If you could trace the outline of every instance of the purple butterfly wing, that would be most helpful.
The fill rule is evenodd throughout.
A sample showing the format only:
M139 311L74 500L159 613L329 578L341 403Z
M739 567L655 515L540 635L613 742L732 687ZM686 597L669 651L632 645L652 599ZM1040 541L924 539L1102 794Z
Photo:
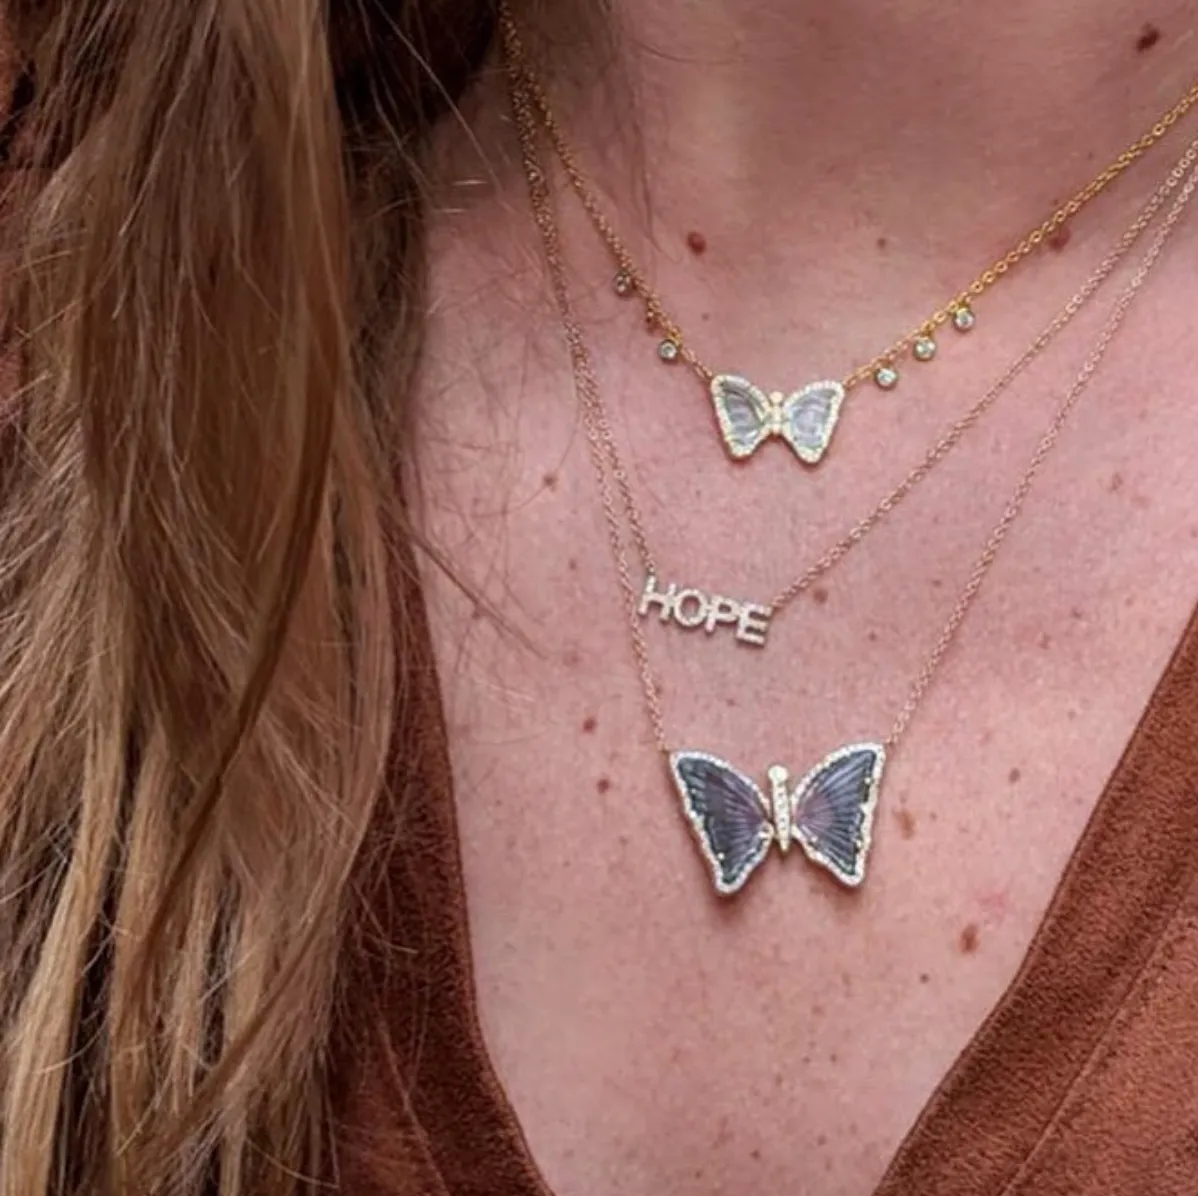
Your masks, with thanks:
M737 892L767 853L774 836L774 828L761 792L754 783L726 762L705 753L677 752L670 756L670 769L683 801L684 809L704 855L711 867L716 890L725 895Z
M877 744L858 744L840 749L826 759L804 779L796 791L792 819L792 835L810 859L826 868L843 883L850 886L859 885L863 879L870 841L873 817L885 756L884 748Z

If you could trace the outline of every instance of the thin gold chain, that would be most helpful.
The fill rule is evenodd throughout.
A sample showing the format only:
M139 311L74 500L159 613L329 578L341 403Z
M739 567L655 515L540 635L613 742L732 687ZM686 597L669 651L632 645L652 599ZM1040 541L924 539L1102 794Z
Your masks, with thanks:
M928 450L923 459L865 516L855 524L820 557L776 595L770 604L772 610L780 611L809 589L834 567L905 499L960 442L991 408L1016 379L1073 320L1110 277L1150 226L1167 200L1198 162L1198 142L1197 138L1188 148L1113 249L1083 285L994 383Z
M645 305L647 323L677 349L677 357L687 363L706 384L717 374L693 351L681 328L626 247L578 163L577 158L563 132L542 85L533 68L506 2L500 8L501 33L511 89L524 95L543 128L571 186L617 266L617 270ZM985 293L1066 224L1159 142L1198 102L1198 81L1167 112L1098 174L952 298L911 331L870 360L854 368L841 381L847 392L885 368L890 368L912 350L918 340L928 338Z
M989 389L930 447L921 461L862 518L828 548L826 552L780 590L767 605L773 614L778 614L826 575L897 507L965 437L1032 361L1066 328L1123 261L1198 160L1198 139L1192 142L1110 252L1081 287ZM636 503L600 391L596 388L596 426L608 469L615 481L623 512L644 571L652 577L659 574L656 558L649 544L642 515ZM527 95L517 90L512 91L513 112L527 174L531 166L542 178L544 172L536 146L536 125ZM548 190L543 198L536 191L530 195L539 226L556 228ZM554 254L561 256L555 233Z
M1036 477L1122 326L1129 311L1198 186L1198 169L1192 169L1181 191L1131 279L1116 303L1098 339L1040 441L972 570L941 633L914 682L886 740L886 747L893 747L905 732L921 703L987 575L1009 531L1019 516Z
M659 684L654 672L638 612L638 590L633 579L612 484L613 480L628 518L629 530L650 573L655 571L625 470L618 464L619 456L589 352L573 303L548 179L536 153L535 139L521 136L521 152L535 220L544 247L553 295L562 323L583 416L588 449L598 484L606 529L625 609L625 616L655 745L663 754L669 751ZM1191 162L1190 174L1130 282L1121 294L1098 339L1050 423L967 580L930 654L914 682L885 742L891 749L898 743L922 701L1016 519L1037 476L1109 348L1198 185L1198 168L1192 168L1192 155L1198 147L1192 147L1168 178L1186 170L1182 163ZM528 97L514 90L512 98L518 126L524 128L530 116Z

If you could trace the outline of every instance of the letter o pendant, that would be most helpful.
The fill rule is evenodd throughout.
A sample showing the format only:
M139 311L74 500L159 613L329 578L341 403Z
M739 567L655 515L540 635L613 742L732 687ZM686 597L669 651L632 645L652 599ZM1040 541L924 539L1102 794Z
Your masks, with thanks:
M705 624L708 616L708 602L706 598L700 591L693 589L685 589L678 593L674 602L673 612L675 621L681 626L688 629L695 629ZM693 611L688 611L686 607L688 603L693 605Z

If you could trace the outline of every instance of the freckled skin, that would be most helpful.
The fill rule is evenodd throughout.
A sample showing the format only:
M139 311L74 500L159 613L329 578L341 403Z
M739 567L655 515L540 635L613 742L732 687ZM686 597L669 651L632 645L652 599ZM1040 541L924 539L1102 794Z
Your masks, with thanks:
M461 598L448 582L430 578L454 761L478 994L489 1047L535 1156L556 1191L611 1196L630 1191L735 1192L752 1146L763 1152L752 1179L763 1192L819 1189L818 1196L874 1191L887 1158L1012 979L1056 883L1193 604L1193 555L1160 548L1196 543L1185 448L1198 434L1198 411L1183 384L1194 363L1191 218L1136 308L1137 350L1112 352L1061 445L891 765L878 808L873 873L862 892L841 892L797 853L764 869L732 903L717 903L650 737L572 385L517 177L505 202L445 231L439 326L430 330L428 407L450 426L422 445L421 473L451 492L429 504L434 542L467 546L453 563L527 636L484 637L463 668ZM926 127L895 160L874 160L873 219L859 210L863 188L820 182L812 162L853 159L843 126L822 146L816 121L795 122L792 78L778 91L785 133L801 122L800 153L780 139L753 152L761 105L744 124L737 171L717 170L702 214L691 187L672 186L673 153L653 162L654 213L664 240L644 260L710 364L757 371L768 388L847 367L968 274L981 243L1002 245L1049 190L1078 182L1057 158L1061 144L1107 155L1133 133L1124 97L1155 109L1159 78L1115 89L1104 112L1034 91L1094 58L1055 48L1061 69L1030 72L1021 60L986 147L1004 182L978 198L962 145ZM911 368L893 401L863 388L819 473L802 471L777 444L743 470L726 462L701 385L655 361L637 309L608 299L606 261L573 212L567 245L587 338L657 553L703 580L771 594L876 502L1081 281L1176 155L1168 148L1077 222L1065 253L1044 252L985 309L976 335L947 334L936 364ZM802 772L839 743L886 732L1031 450L1093 336L1065 337L1022 402L1015 393L930 485L835 574L836 604L795 603L766 655L646 625L653 662L665 684L668 737L733 756L758 776L774 761ZM811 42L791 0L691 5L680 38L714 16L778 9L778 22ZM919 25L912 55L949 32L972 54L972 25L998 9L961 4L952 20ZM925 238L909 193L887 198L910 174L924 197L931 167L952 191ZM1111 56L1155 73L1173 46L1136 59L1140 15L1111 25ZM972 93L951 114L972 138L986 132L986 106ZM874 131L904 97L887 71L885 94L861 127ZM750 206L730 220L739 166L756 172ZM921 843L907 842L895 809L909 786ZM677 155L693 151L683 105L670 112ZM909 96L908 111L934 121L948 97ZM636 205L614 197L623 230L644 243ZM690 227L718 229L701 262L684 243ZM829 111L837 120L864 102L859 87L843 88ZM613 0L632 20L653 11L657 0ZM625 165L615 148L603 185L623 189ZM1068 0L1093 28L1105 0ZM1005 780L1019 759L1041 762L1013 785ZM580 711L604 717L579 745ZM830 0L820 10L827 22L858 5ZM714 1128L727 1116L734 1139L716 1151ZM497 256L493 242L511 226L513 252ZM479 347L477 369L462 371L463 347ZM1052 119L1059 134L1043 152L1040 125ZM679 76L701 88L704 76L689 62ZM1125 478L1120 495L1104 492L1115 469ZM845 1109L858 1117L859 1137L849 1142ZM1142 514L1131 502L1142 491L1157 500ZM459 513L483 512L463 536ZM891 226L886 252L867 250ZM860 5L872 23L887 7ZM637 112L651 137L656 113ZM557 469L557 494L540 484Z
M978 950L979 942L979 932L976 923L969 923L962 929L959 940L959 949L962 954L973 954Z

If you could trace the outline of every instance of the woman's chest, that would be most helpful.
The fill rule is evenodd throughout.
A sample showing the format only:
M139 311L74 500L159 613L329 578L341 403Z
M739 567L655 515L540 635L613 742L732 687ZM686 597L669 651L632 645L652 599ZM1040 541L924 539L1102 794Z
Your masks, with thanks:
M634 625L624 604L584 440L570 412L519 422L506 450L468 451L467 420L424 465L438 494L428 526L473 593L429 573L430 605L451 741L482 1023L489 1048L537 1159L559 1196L655 1190L738 1193L750 1184L828 1196L871 1192L919 1110L1014 976L1056 884L1189 615L1198 586L1198 529L1181 438L1198 439L1198 421L1170 391L1145 393L1169 378L1125 357L1095 384L1091 409L1045 471L974 601L962 593L1067 377L1047 377L1035 402L953 461L774 622L764 651L737 644L733 629L664 623L655 604ZM763 785L772 763L797 776L843 743L887 738L956 611L965 616L883 773L866 884L850 893L795 852L767 857L735 899L718 899L654 737L631 627L643 634L669 747L707 751L732 762ZM648 447L630 470L662 556L661 583L750 601L795 577L887 488L888 463L860 486L849 511L809 510L798 478L729 490L688 468L688 444L672 453ZM549 409L534 389L526 408Z

